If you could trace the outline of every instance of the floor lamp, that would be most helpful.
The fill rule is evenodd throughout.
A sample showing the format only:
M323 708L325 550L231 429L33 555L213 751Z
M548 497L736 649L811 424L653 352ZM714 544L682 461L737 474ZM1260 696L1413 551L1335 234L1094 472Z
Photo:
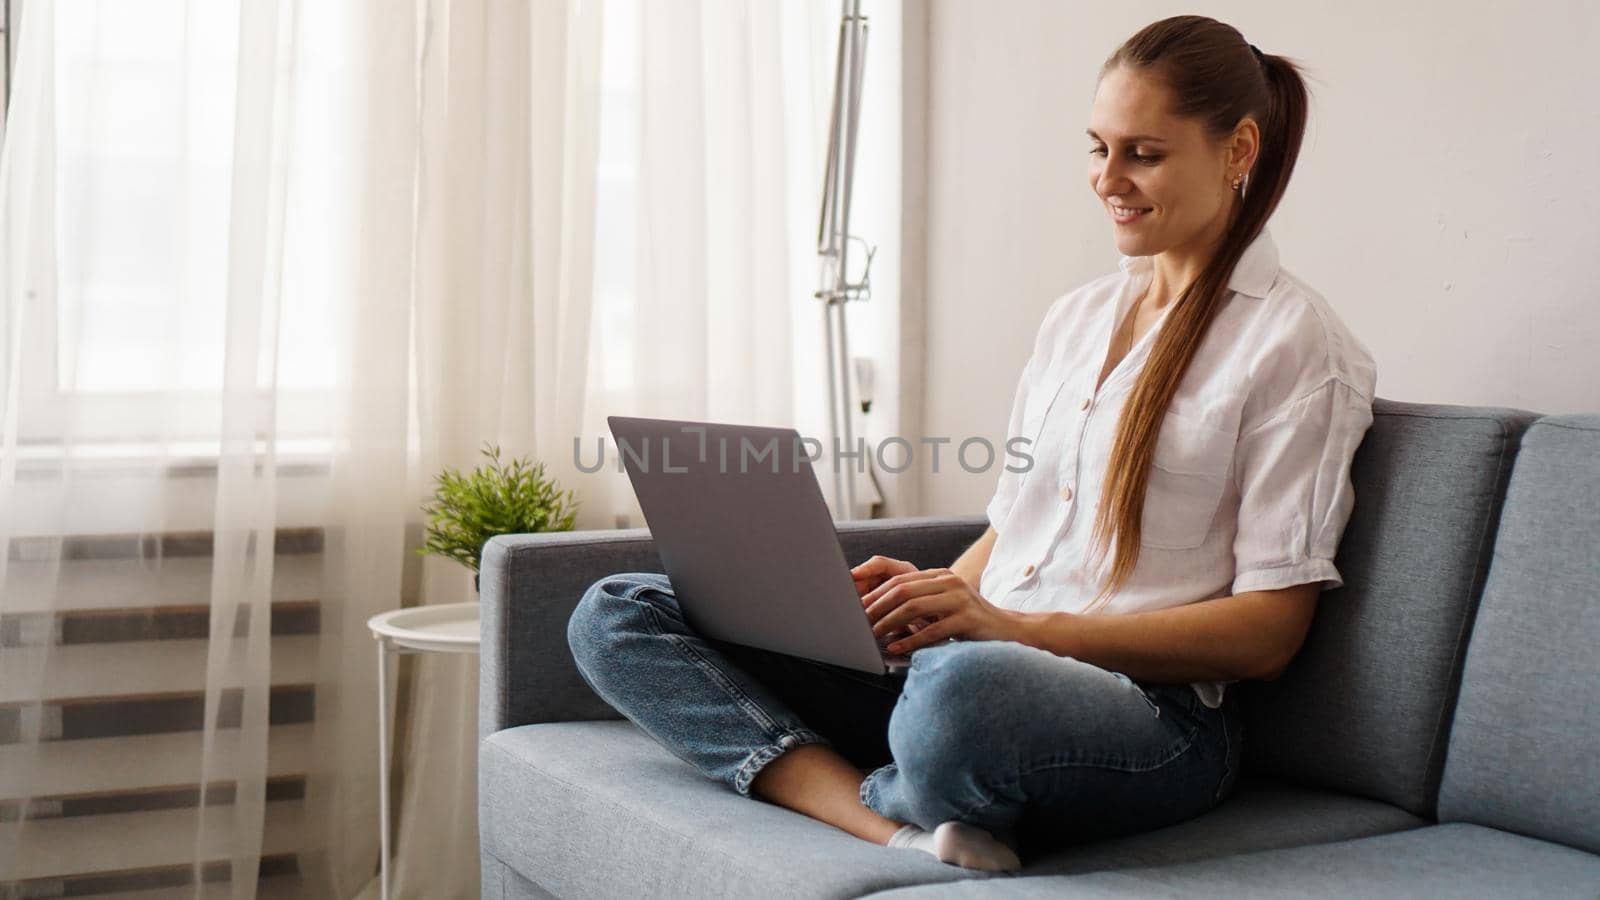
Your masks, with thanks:
M870 359L850 360L846 310L848 301L870 299L870 267L876 249L848 232L868 27L867 20L860 12L860 0L842 0L827 158L818 236L821 287L813 295L823 301L828 372L830 437L834 447L853 452L856 448L850 385L854 374L862 387L862 413L870 411L871 369ZM870 451L861 460L851 459L840 477L834 479L835 508L846 521L855 517L857 466L864 462L868 478L874 478ZM866 254L860 281L849 282L847 266L851 241L859 241Z

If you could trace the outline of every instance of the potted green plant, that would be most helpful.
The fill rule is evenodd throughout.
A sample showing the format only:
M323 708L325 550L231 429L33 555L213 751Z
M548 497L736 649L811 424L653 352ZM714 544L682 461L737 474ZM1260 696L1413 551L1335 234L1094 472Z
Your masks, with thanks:
M494 535L572 530L578 505L572 492L560 493L554 481L546 477L543 462L535 464L523 457L502 462L499 447L486 444L482 453L489 461L466 474L447 468L437 476L434 497L422 508L428 519L424 545L416 551L422 555L437 555L452 558L471 570L476 590L482 547Z

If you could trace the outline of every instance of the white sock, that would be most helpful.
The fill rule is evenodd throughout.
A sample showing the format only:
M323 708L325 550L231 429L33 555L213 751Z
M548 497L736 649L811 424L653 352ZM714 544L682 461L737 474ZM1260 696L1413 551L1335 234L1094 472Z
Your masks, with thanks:
M942 823L930 834L914 824L907 824L891 836L886 846L922 850L946 863L987 871L1017 871L1021 866L1015 850L986 831L970 824L953 820Z

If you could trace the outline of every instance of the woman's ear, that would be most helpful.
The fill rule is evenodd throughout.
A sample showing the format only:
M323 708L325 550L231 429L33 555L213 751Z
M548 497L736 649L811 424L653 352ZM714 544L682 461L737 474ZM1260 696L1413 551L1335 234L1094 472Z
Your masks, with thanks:
M1236 127L1228 142L1227 162L1229 171L1247 173L1252 169L1259 154L1261 139L1261 130L1253 117L1245 116Z

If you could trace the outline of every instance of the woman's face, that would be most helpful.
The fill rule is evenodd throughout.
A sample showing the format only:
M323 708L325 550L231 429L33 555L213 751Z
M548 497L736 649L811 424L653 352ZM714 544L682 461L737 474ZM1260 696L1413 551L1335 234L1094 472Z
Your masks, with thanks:
M1230 162L1230 142L1211 141L1198 121L1170 115L1169 92L1163 84L1122 65L1109 71L1098 84L1090 115L1088 179L1112 225L1118 251L1127 256L1149 256L1176 249L1206 248L1223 233L1236 193L1231 189L1232 175L1246 168Z

